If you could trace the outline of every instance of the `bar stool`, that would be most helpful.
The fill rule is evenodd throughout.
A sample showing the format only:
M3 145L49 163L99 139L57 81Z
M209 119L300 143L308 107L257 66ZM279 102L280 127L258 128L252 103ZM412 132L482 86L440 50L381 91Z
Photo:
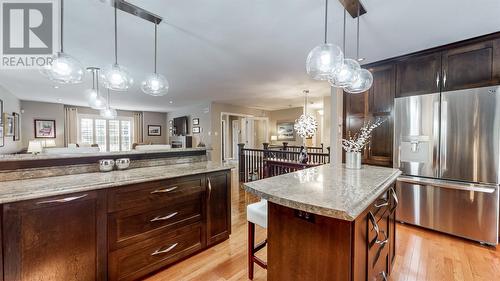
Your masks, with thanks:
M254 263L255 263L265 269L267 269L267 263L254 255L259 251L267 245L267 239L256 245L255 244L255 224L267 229L267 200L261 200L260 202L254 203L247 206L248 235L248 277L251 281L253 279L254 269Z

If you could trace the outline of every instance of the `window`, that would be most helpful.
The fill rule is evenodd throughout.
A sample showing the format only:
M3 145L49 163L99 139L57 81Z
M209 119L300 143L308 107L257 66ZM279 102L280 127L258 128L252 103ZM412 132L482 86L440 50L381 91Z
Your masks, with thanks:
M79 143L84 144L97 144L101 151L108 151L112 152L117 151L126 151L131 150L133 126L133 122L132 118L125 117L121 117L112 120L108 120L96 115L88 115L80 114L78 119L79 121Z

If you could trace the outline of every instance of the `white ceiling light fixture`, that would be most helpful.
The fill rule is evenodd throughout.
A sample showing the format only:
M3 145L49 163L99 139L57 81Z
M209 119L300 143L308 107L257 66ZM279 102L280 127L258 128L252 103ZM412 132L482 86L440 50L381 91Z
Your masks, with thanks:
M303 92L305 96L304 111L302 115L296 120L295 121L294 128L296 132L300 137L305 138L310 138L315 135L318 127L318 124L315 118L311 115L307 113L308 96L309 90L304 90Z
M355 94L362 93L370 89L373 83L373 76L371 72L366 69L362 69L357 70L356 79L348 86L343 89L348 93ZM360 24L360 3L358 0L357 23L357 58L359 61L359 42L360 34L359 30Z
M333 72L331 78L330 76L329 83L334 87L339 87L341 88L349 86L353 83L356 78L357 71L361 68L358 61L351 59L347 58L346 59L344 55L344 58L342 66L338 68ZM344 8L343 23L343 50L345 55L346 29L346 11Z
M114 45L115 63L107 67L102 75L103 82L106 88L116 91L127 91L131 87L133 83L133 79L130 74L126 68L118 64L117 28L117 3L118 2L114 1Z
M333 72L338 68L342 66L344 56L342 51L339 46L332 44L327 43L327 30L328 8L328 0L325 0L325 22L324 43L313 48L309 53L306 62L306 71L310 77L316 80L328 80Z
M158 23L155 24L154 59L154 73L150 74L142 83L141 88L143 92L149 95L154 96L163 96L167 94L169 88L169 84L166 78L162 75L157 72L157 35Z
M64 0L61 0L60 5L60 50L57 54L53 56L52 63L41 68L40 71L46 77L55 82L62 84L77 84L83 82L84 74L83 66L78 60L66 53L64 53L63 37L64 23Z
M99 74L100 68L96 67L89 67L88 66L87 71L92 72L92 89L87 90L86 93L87 100L90 107L97 110L101 110L106 108L106 100L102 95L100 92L99 87Z
M108 88L107 95L106 107L100 111L100 116L107 119L114 119L117 117L117 113L116 109L110 107L110 91Z

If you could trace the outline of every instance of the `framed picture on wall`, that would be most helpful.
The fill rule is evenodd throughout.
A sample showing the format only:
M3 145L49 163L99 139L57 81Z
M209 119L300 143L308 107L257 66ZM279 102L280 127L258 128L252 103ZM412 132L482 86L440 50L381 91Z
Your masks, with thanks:
M192 133L197 134L201 132L201 131L200 127L193 127L192 129Z
M199 125L199 118L194 118L192 122L193 126L195 125Z
M13 111L14 123L14 133L13 140L15 141L19 141L20 139L21 130L20 125L20 116L18 113L14 112Z
M54 120L49 120L35 119L34 122L35 138L56 138L56 121Z
M291 141L295 140L294 122L286 121L288 122L277 122L277 136L278 140L287 141Z
M148 125L148 136L161 136L161 126L159 125Z
M14 116L7 113L4 113L3 122L4 120L4 136L14 136Z

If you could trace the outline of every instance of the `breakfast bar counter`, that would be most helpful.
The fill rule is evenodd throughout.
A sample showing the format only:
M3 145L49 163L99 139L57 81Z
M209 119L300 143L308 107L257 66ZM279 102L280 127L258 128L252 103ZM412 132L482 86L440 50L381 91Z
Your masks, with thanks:
M268 201L268 280L384 280L390 273L395 253L395 215L397 203L397 196L394 190L395 182L401 171L395 169L364 165L360 170L347 169L342 165L328 164L245 184L245 189Z

